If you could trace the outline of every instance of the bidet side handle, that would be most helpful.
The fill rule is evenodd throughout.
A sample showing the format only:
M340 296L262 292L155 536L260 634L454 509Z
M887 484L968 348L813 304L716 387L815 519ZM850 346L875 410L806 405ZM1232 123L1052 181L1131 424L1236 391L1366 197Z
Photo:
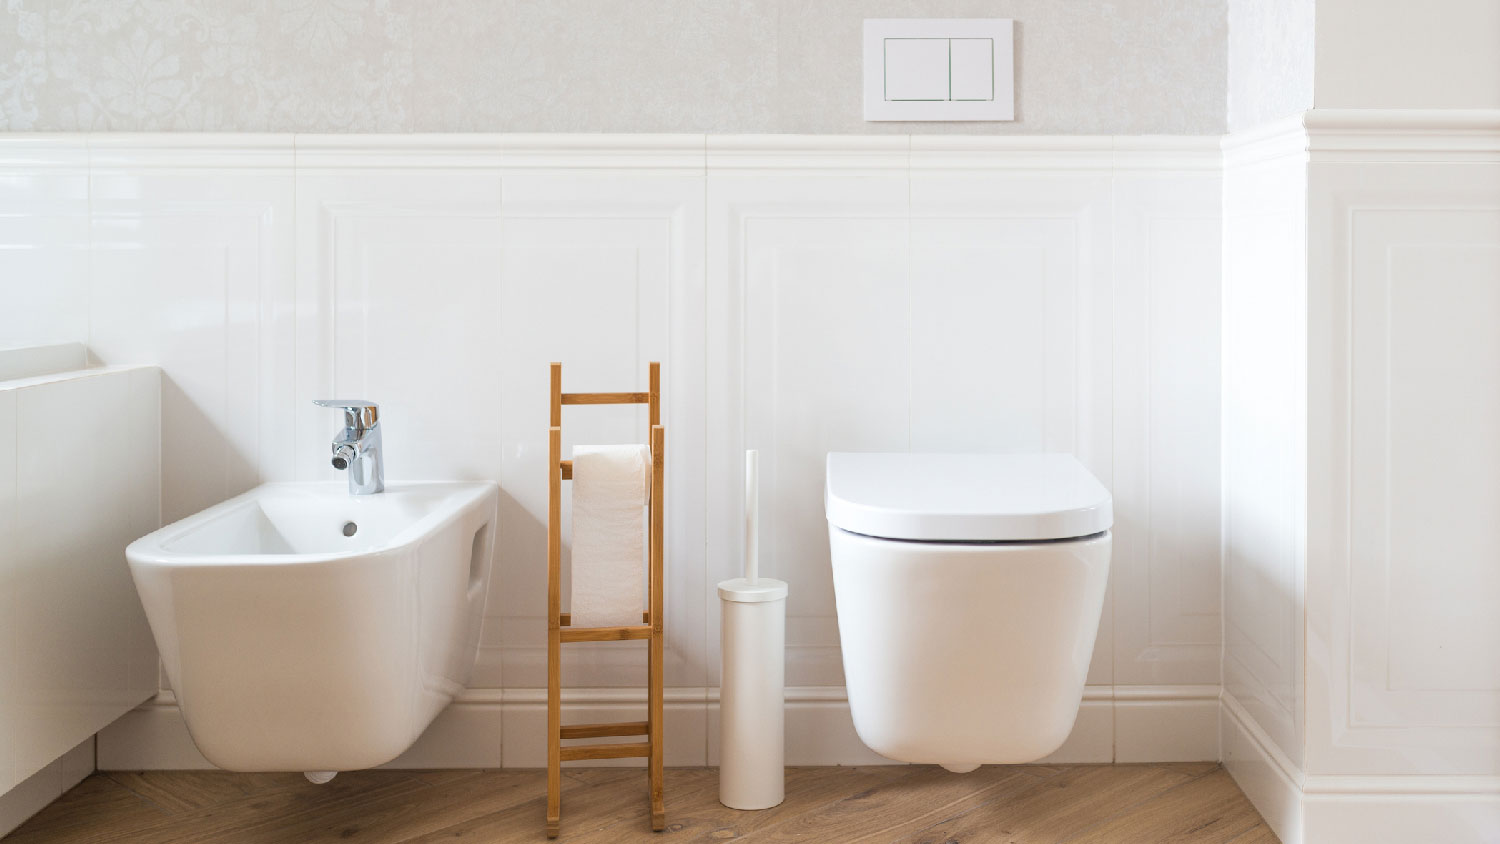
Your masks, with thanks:
M357 399L321 399L313 401L315 405L343 410L345 417L345 427L352 429L358 435L375 426L379 420L378 404L370 401Z

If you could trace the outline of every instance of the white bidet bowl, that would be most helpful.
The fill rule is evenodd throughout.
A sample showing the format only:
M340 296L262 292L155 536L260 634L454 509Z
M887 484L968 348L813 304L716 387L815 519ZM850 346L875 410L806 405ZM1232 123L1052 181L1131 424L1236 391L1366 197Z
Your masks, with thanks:
M494 482L391 483L382 494L351 496L340 482L267 484L145 536L127 547L127 558L170 681L194 742L210 763L235 771L345 771L378 766L406 750L465 685L476 656L488 585L499 492Z

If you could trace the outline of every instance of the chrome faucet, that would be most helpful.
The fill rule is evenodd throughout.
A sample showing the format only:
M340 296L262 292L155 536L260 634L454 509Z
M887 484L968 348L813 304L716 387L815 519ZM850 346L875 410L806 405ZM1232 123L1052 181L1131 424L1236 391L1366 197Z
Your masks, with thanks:
M313 401L318 406L342 409L345 415L343 428L331 443L333 468L348 471L348 487L351 495L365 495L384 492L383 473L382 439L377 403L361 400L326 399Z

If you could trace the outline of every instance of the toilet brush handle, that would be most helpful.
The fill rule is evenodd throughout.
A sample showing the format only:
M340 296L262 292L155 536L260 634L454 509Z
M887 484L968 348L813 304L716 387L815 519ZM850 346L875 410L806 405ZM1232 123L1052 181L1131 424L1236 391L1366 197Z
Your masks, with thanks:
M744 577L752 586L758 582L758 450L746 450L745 471L745 548Z

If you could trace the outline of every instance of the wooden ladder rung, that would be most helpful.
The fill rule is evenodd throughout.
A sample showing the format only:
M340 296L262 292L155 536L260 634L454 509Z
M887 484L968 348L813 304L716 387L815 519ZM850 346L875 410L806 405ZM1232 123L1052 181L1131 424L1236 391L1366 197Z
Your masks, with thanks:
M566 405L639 404L648 404L652 398L649 392L607 392L603 393L561 393L561 404Z
M634 743L603 744L561 747L561 761L570 761L644 757L650 756L651 742L638 742Z
M571 613L559 613L560 625L564 627L571 626ZM650 612L648 611L642 613L642 624L651 624Z
M639 640L651 638L653 627L647 624L631 625L579 628L568 627L560 630L561 643Z
M649 722L645 721L633 722L607 723L567 725L561 726L560 738L567 739L613 737L649 735Z

